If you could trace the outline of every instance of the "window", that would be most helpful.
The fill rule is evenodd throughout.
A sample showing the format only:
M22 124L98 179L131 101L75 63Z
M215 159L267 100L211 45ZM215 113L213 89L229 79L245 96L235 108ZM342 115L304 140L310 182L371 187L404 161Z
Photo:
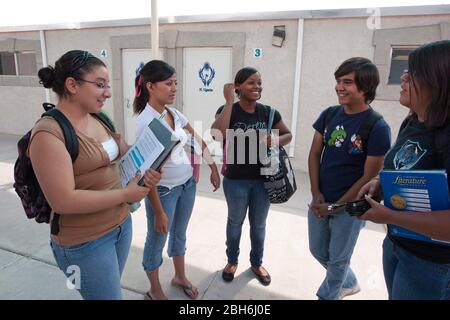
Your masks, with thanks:
M16 69L15 65L14 54L9 52L0 52L0 75L16 75Z
M17 76L22 75L36 75L37 71L36 58L35 52L31 51L25 51L21 52L17 52L13 53L9 52L0 52L0 75L13 75Z
M391 53L391 60L390 71L388 81L388 85L396 85L401 84L400 78L404 71L404 70L408 69L408 59L409 53L416 49L412 47L403 47L401 48L392 48Z
M21 53L16 53L17 57L18 75L36 75L37 71L36 58L36 56L34 52L19 52Z

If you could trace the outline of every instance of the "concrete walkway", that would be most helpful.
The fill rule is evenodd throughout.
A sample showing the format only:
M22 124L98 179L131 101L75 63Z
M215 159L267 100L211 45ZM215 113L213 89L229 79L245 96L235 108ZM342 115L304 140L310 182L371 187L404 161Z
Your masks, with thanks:
M249 257L250 247L248 220L244 225L241 242L240 264L234 281L226 284L221 278L221 270L226 265L225 246L225 233L227 208L222 189L212 194L209 182L209 167L202 167L201 176L194 210L189 226L186 259L186 269L188 277L199 289L201 299L260 299L264 300L279 299L316 299L315 292L325 276L325 269L309 254L307 228L307 204L310 198L308 175L299 171L296 175L298 190L294 197L285 205L273 205L270 210L267 225L264 259L264 265L272 277L272 284L267 287L261 286L250 271ZM27 220L19 200L12 187L14 162L17 156L16 144L20 136L0 135L0 201L2 212L0 220L0 299L82 299L76 291L67 288L64 275L57 267L48 244L49 240L49 230L48 225L36 223L32 220ZM385 234L383 227L369 223L361 232L352 260L352 268L358 277L362 292L347 299L388 299L384 283L381 261L381 244ZM149 289L148 281L141 264L146 228L145 208L142 202L141 208L133 214L133 226L134 230L132 246L122 280L123 294L125 299L143 299L143 293ZM184 294L179 290L170 286L170 280L173 275L173 264L164 252L164 262L160 270L161 283L169 299L185 299Z

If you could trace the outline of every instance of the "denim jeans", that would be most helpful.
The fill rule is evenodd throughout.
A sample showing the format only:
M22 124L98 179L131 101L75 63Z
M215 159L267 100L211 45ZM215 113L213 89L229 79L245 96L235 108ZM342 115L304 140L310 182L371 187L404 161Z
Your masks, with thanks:
M348 213L344 211L328 217L324 219L317 219L310 209L308 215L309 247L312 254L326 270L326 276L316 294L320 299L331 300L336 300L340 298L340 293L343 288L351 288L357 285L357 279L350 267L350 260L359 235L360 230L365 226L364 222L348 215Z
M122 299L121 286L120 282L122 273L128 256L132 238L132 221L130 215L120 226L99 238L85 243L71 246L61 246L51 239L50 243L54 257L59 267L75 286L84 300L118 300Z
M153 271L160 267L163 261L162 252L168 236L169 237L167 254L168 252L169 257L178 256L185 256L186 234L188 224L194 205L196 190L196 183L192 176L187 182L182 185L177 186L171 189L163 186L157 186L161 203L168 220L168 226L169 234L162 234L154 230L154 214L152 206L147 196L145 199L145 203L147 218L147 233L143 257L143 264L144 270L148 272Z
M450 264L441 264L421 259L412 254L395 244L387 237L386 237L383 243L383 265L385 280L388 292L389 299L394 300L450 300Z
M265 189L263 180L237 180L224 177L223 182L223 186L228 208L228 215L226 233L226 242L227 248L226 252L229 264L237 264L240 250L239 247L243 223L248 209L249 214L251 247L250 258L251 266L258 267L262 265L264 246L266 221L270 205L268 195Z

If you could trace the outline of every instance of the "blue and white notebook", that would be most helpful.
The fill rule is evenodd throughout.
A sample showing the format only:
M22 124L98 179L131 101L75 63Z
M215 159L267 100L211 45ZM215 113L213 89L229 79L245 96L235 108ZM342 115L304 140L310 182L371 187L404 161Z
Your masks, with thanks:
M414 211L429 212L439 210L450 209L450 202L446 170L421 171L405 170L384 170L380 173L380 177L384 198L384 205L392 209L399 211ZM437 240L416 232L394 225L389 225L392 235L434 243L450 245L450 242Z

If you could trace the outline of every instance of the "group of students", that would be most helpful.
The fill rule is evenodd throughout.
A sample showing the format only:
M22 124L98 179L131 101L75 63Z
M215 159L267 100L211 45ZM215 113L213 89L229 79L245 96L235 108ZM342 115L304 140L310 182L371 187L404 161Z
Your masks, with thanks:
M57 264L66 275L70 266L79 266L81 281L78 289L83 299L122 299L120 281L131 244L132 227L128 204L146 199L147 231L142 264L150 283L145 299L160 300L167 299L159 279L159 268L163 262L162 251L168 241L168 255L173 258L175 272L171 284L179 288L192 300L200 294L185 274L186 232L195 201L196 185L190 160L182 147L175 149L161 171L148 170L143 174L144 186L138 186L139 175L124 188L120 187L118 160L130 148L120 136L90 114L100 112L106 100L111 97L108 70L103 62L86 51L74 50L66 53L51 67L41 68L38 75L44 87L53 89L58 97L57 108L66 116L75 129L80 145L79 155L73 164L66 149L63 134L57 122L49 117L43 117L34 126L29 147L29 153L36 176L48 202L60 216L58 233L51 235L50 244ZM344 61L335 73L339 106L326 109L313 125L315 132L308 161L312 196L308 217L310 251L326 270L326 277L317 292L318 299L339 299L360 290L356 277L350 267L351 256L364 220L397 225L443 240L450 240L450 210L432 213L397 213L370 199L381 193L378 175L382 167L397 170L392 160L406 141L417 143L428 152L409 167L413 169L450 169L450 163L439 161L434 148L433 135L435 130L450 125L450 41L440 41L422 46L410 54L408 71L402 76L400 103L410 109L410 115L392 148L389 125L368 105L374 100L379 78L377 67L366 58L352 58ZM246 67L237 72L234 83L224 85L225 104L217 110L212 132L213 137L222 143L227 157L222 171L224 192L228 209L226 232L227 263L222 272L223 281L231 282L238 267L239 247L243 223L248 211L251 243L250 262L252 271L261 284L269 286L272 277L263 266L263 258L266 221L270 205L261 171L265 164L258 158L253 162L253 153L288 144L292 137L279 112L275 112L273 128L276 135L266 132L271 107L260 103L262 88L261 74L254 68ZM383 266L390 299L450 299L450 247L398 238L389 232L383 244ZM137 137L154 118L160 119L169 130L183 142L191 135L201 147L203 157L211 169L210 181L215 192L221 183L219 171L204 141L193 129L185 115L172 106L176 96L177 80L175 69L163 61L153 59L140 70L135 82L136 92L134 103ZM351 217L335 205L364 197L370 202L372 209L359 218ZM244 139L244 144L234 143L238 134L256 133L255 146L252 139Z
M400 104L409 108L409 114L400 128L397 139L391 147L390 130L384 119L368 121L375 113L369 105L373 100L379 80L378 69L369 60L362 58L352 58L343 62L335 73L336 83L335 89L341 106L325 110L313 125L315 132L309 155L309 169L312 197L308 218L310 251L326 270L326 275L316 294L319 299L339 299L361 291L354 272L350 269L350 260L360 231L365 220L388 225L387 235L383 243L383 270L389 299L450 299L450 245L404 238L393 233L390 225L396 225L444 241L450 241L450 209L431 212L393 211L373 199L383 197L379 176L380 170L425 170L444 169L450 174L449 152L450 124L450 40L443 40L424 45L411 52L408 58L408 68L401 77ZM364 198L369 202L371 208L359 218L351 217L340 204ZM445 157L441 156L434 140L437 132L445 131L446 141ZM331 119L326 115L335 110Z

